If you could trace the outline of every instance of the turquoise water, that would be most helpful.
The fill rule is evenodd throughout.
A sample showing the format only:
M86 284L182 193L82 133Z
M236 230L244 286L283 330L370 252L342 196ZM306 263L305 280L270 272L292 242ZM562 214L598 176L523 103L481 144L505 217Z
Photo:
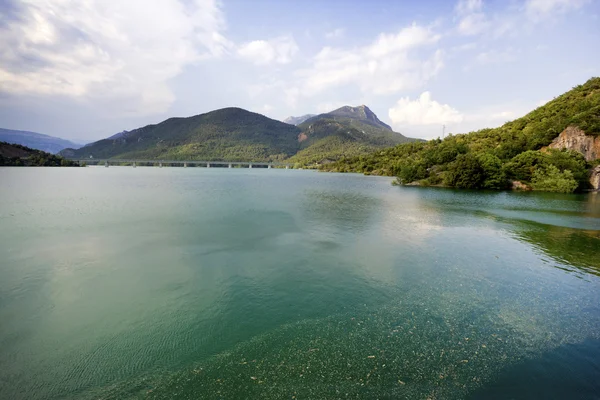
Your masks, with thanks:
M0 176L0 399L274 399L401 398L414 399L599 398L600 388L600 196L497 192L471 192L436 189L392 187L390 179L307 171L176 168L1 168Z

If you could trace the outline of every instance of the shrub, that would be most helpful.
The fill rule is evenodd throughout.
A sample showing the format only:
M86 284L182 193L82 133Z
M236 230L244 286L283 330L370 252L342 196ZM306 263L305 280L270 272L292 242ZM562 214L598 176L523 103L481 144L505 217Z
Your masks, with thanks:
M532 186L535 190L540 190L553 192L572 193L578 187L578 183L570 170L565 170L561 172L555 165L549 165L544 168L539 168L533 173Z
M446 175L446 184L452 187L474 189L481 188L485 179L485 172L477 157L470 153L458 155L457 160L450 164L450 165Z

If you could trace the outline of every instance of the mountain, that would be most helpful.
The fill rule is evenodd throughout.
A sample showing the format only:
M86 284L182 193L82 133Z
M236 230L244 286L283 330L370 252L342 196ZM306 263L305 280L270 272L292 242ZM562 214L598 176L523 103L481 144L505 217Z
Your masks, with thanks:
M600 85L600 78L593 78L520 118L493 129L484 129L466 134L450 135L443 140L437 139L425 142L403 144L364 156L350 158L322 166L322 170L397 176L399 184L435 185L462 188L502 189L512 187L548 191L569 192L590 188L590 169L600 163Z
M78 150L68 149L60 153L71 158L118 158L194 160L261 161L273 161L282 160L296 153L298 146L299 128L261 115L238 108L226 108L186 118L170 118L158 124L151 125L114 135L110 138L98 141Z
M124 137L130 132L126 130L124 130L124 131L117 133L107 138L108 139L116 139Z
M26 131L4 129L0 128L0 140L9 143L18 144L39 150L51 153L57 153L61 150L67 148L78 148L82 146L71 141L38 133Z
M363 124L390 131L393 129L388 125L379 120L377 116L365 105L362 105L357 107L345 106L323 115L326 115L338 121L344 121L348 120L359 121Z
M404 136L394 131L379 119L365 104L357 107L345 106L331 112L315 116L298 125L302 132L299 137L301 150L296 155L290 158L291 161L304 165L317 163L321 164L344 158L367 154L376 150L415 140Z
M365 106L347 107L314 117L296 126L271 119L259 114L236 108L226 108L187 118L171 118L158 124L122 132L79 149L64 149L60 154L70 158L116 158L233 161L281 161L285 160L303 165L317 164L355 155L364 154L402 142L411 140L394 131L383 123Z
M0 166L79 166L79 164L77 163L49 153L17 144L12 144L0 141Z
M393 131L391 127L379 120L377 116L365 104L357 107L345 106L330 112L315 116L298 125L304 131L310 131L312 126L321 126L327 123L333 129L338 129L338 127L351 128L356 129L368 138L375 141L379 144L384 144L393 145L413 140L406 137L399 133Z
M310 118L314 117L316 115L314 114L307 114L302 116L296 117L291 116L282 121L286 123L294 125L298 125Z

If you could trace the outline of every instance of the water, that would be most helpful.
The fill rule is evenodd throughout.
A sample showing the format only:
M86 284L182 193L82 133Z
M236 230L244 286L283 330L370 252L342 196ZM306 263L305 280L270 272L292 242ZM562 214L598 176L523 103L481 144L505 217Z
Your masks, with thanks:
M294 399L381 398L416 399L596 398L600 397L600 196L592 194L491 193L392 187L388 178L327 174L305 171L110 167L73 169L29 168L0 169L0 399Z

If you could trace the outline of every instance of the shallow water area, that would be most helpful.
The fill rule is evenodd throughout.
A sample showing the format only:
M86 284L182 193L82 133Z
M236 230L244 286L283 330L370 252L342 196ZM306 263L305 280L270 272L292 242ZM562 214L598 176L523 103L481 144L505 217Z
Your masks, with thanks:
M596 194L570 195L536 193L476 192L391 186L391 179L295 170L113 167L107 168L0 168L0 399L175 399L260 398L267 399L408 398L455 399L472 398L596 398L600 392L600 196Z

